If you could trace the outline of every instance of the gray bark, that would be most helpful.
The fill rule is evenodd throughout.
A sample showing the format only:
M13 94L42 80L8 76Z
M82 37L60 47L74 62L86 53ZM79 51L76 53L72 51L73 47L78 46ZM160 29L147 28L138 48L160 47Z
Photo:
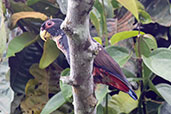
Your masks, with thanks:
M95 0L69 0L68 2L67 15L64 21L61 26L61 27L66 33L68 37L70 53L70 75L69 79L64 81L65 82L69 82L72 86L74 103L73 101L74 106L74 110L75 114L94 114L96 113L96 109L95 109L97 101L95 97L94 90L94 85L92 73L93 67L93 61L98 51L98 45L94 42L91 39L90 33L89 30L89 13L92 8L94 1Z

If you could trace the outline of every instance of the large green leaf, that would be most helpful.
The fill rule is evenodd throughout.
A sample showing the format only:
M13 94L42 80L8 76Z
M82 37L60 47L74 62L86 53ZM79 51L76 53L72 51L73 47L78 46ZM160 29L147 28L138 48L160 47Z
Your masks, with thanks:
M143 56L142 57L143 61L148 68L153 72L163 78L171 82L171 69L170 71L171 67L171 50L166 48L159 48L155 50L147 57Z
M169 109L171 109L171 105L166 102L164 103L162 103L158 109L158 114L171 114L171 110Z
M156 40L152 35L148 34L143 34L145 35L141 35L138 39L137 37L137 41L135 45L135 51L137 56L141 56L139 54L146 56L147 56L152 53L151 52L151 51L157 49L157 44Z
M41 113L42 114L49 114L56 110L57 109L61 106L66 102L63 96L62 92L59 92L51 98L47 103L43 109Z
M39 67L43 69L50 65L58 56L60 52L56 45L54 41L50 40L49 40L45 42L44 47L43 55L42 55L39 65Z
M117 1L130 11L136 18L138 21L139 19L138 9L138 5L136 1L137 0L117 0Z
M163 83L161 84L156 85L157 90L158 90L161 95L165 100L165 101L171 105L171 101L170 97L171 93L171 85Z
M129 52L126 48L114 46L110 46L105 48L107 52L108 52L110 56L112 56L113 59L116 60L116 61L121 67L125 66L123 65L126 64L126 63L130 58L132 55L132 53L129 53Z
M108 87L108 86L100 84L99 83L96 87L95 94L98 101L97 105L95 106L99 107L98 106L103 100L105 98L107 93L109 92Z
M110 98L110 100L108 106L109 106L108 108L109 114L117 114L124 113L128 113L130 112L138 106L138 100L136 100L136 101L131 98L128 94L120 91L119 94L113 95L111 100ZM138 91L135 91L138 97L140 96L140 89L136 90Z
M34 33L26 32L22 34L21 35L16 37L12 40L10 42L8 46L7 55L7 57L14 56L15 56L15 53L19 52L26 47L35 42L38 38L38 35L37 37L33 34Z
M125 32L120 32L113 35L110 41L112 45L113 45L122 40L123 40L137 36L139 33L139 31L123 31ZM142 32L140 32L141 35L142 33L142 35L146 33Z
M148 24L148 23L152 22L150 15L146 12L143 5L137 0L116 0L121 4L127 9L135 16L137 20L144 24Z

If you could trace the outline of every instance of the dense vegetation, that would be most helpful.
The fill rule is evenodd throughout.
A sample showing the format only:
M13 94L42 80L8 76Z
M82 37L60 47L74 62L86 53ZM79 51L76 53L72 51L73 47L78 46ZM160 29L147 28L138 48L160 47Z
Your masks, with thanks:
M131 99L128 95L122 92L111 92L106 85L97 85L96 90L96 96L98 100L97 107L97 114L117 114L121 113L140 114L144 114L148 113L153 114L167 114L171 113L169 109L171 104L170 94L171 96L171 49L171 27L170 29L171 22L170 9L171 3L167 0L159 0L158 2L145 0L95 0L93 8L90 14L90 20L91 22L90 29L92 37L102 45L112 57L114 59L119 63L128 79L132 84L135 91L138 96L139 100L135 101ZM43 42L40 38L39 33L40 25L46 20L51 17L64 19L67 8L67 0L4 0L0 7L1 12L0 19L1 32L0 41L0 61L1 69L0 74L4 73L10 76L10 85L15 93L12 105L12 113L16 114L23 113L46 114L50 113L63 114L73 114L72 95L71 86L64 84L59 80L60 76L64 76L69 75L69 67L63 54L58 49L53 41ZM10 68L9 72L6 70L9 63ZM6 94L11 97L11 91ZM5 88L4 91L8 89L10 88ZM2 91L0 94L4 94ZM2 111L7 109L1 109Z

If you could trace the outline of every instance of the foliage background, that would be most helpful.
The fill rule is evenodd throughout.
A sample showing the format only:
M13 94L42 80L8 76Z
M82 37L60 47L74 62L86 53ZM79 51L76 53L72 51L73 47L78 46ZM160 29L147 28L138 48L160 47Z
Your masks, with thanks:
M144 113L157 114L155 113L167 114L171 113L169 109L171 104L170 96L171 92L171 70L171 52L170 48L171 40L171 27L170 4L169 0L158 0L158 3L154 0L140 0L139 2L136 0L95 0L94 6L90 14L90 29L92 37L104 46L107 51L119 64L130 81L139 97L139 101L134 101L125 94L119 91L119 94L115 94L109 90L107 86L102 85L98 85L96 91L96 96L98 100L97 113L100 114L114 114L125 113L138 114ZM72 114L73 112L71 87L59 81L60 74L66 76L69 72L68 65L63 54L58 49L53 41L44 42L40 39L39 34L40 25L51 16L54 18L58 18L65 19L67 0L3 0L0 5L1 16L0 14L0 24L1 28L0 45L0 76L1 92L0 109L2 113L9 113L10 105L11 101L11 113L16 114L23 113L46 114L50 113L65 114ZM10 76L10 88L8 81ZM107 98L106 95L107 93L110 93ZM4 104L4 102L8 102L9 104Z

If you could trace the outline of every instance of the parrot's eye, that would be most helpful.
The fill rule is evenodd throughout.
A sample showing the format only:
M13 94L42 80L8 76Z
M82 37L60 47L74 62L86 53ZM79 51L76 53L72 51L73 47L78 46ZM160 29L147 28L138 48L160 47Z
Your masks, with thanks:
M47 22L48 27L49 26L52 25L52 22Z
M47 21L45 25L46 30L47 29L51 27L55 24L53 21Z

